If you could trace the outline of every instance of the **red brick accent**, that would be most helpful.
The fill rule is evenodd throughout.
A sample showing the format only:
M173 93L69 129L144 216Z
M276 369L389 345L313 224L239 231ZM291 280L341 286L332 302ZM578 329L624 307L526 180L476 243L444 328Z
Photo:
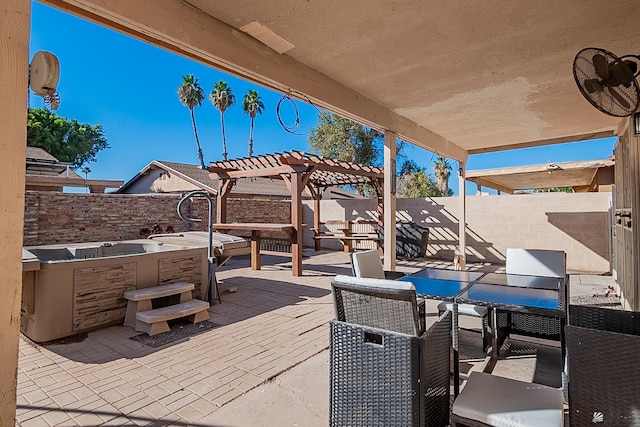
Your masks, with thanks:
M194 230L206 230L208 214L206 199L193 199L191 203L187 202L183 205L183 213L194 218L203 218L201 223L190 223L180 220L176 211L177 204L182 196L173 194L156 194L134 195L86 193L69 193L26 191L24 229L24 246L30 246L60 243L135 239L140 237L140 229L145 228L151 229L158 224L164 231L170 225L176 232ZM230 199L228 203L228 222L290 223L290 201Z

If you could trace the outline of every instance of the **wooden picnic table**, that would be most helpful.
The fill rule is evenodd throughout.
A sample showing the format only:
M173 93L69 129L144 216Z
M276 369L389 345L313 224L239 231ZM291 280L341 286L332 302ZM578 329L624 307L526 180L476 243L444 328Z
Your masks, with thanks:
M212 225L213 229L224 232L231 230L246 230L251 231L251 268L254 270L261 270L260 245L261 232L286 232L291 238L293 244L293 239L295 228L292 224L254 223L214 223Z

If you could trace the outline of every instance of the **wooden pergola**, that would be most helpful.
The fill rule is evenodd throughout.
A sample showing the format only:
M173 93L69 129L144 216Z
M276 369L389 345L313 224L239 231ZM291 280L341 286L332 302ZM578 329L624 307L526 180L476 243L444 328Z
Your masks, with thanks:
M270 154L248 158L243 158L212 163L208 169L212 178L219 180L217 199L216 223L226 223L227 211L227 198L237 178L265 177L284 180L291 193L291 214L292 274L299 277L302 273L302 193L306 187L314 199L314 228L320 229L320 200L325 189L332 186L351 186L367 184L372 186L376 193L378 204L378 223L382 226L384 208L383 201L383 190L384 174L381 168L332 159L300 151Z

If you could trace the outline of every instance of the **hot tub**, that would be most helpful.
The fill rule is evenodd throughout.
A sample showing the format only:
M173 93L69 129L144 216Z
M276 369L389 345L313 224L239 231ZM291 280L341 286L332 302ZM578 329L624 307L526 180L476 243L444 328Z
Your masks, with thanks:
M126 300L122 297L125 291L183 281L195 284L194 298L201 298L201 290L207 281L208 271L207 248L202 246L173 244L143 239L122 241L80 243L25 247L23 253L23 279L21 317L21 331L32 340L38 342L50 341L105 326L123 322L126 310ZM35 256L40 264L33 261Z

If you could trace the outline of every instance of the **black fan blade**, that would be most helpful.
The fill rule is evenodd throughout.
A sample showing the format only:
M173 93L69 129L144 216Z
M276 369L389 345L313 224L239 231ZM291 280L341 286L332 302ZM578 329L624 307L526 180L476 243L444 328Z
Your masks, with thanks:
M618 102L621 105L626 109L630 109L630 105L628 101L622 97L615 87L611 86L609 86L609 91L611 94Z
M594 93L598 93L602 92L604 88L603 88L602 84L599 80L595 79L588 79L583 82L583 86L584 86L588 93L592 94Z
M607 80L609 76L609 64L607 60L603 55L598 53L594 55L592 59L595 71L598 76L603 80Z

